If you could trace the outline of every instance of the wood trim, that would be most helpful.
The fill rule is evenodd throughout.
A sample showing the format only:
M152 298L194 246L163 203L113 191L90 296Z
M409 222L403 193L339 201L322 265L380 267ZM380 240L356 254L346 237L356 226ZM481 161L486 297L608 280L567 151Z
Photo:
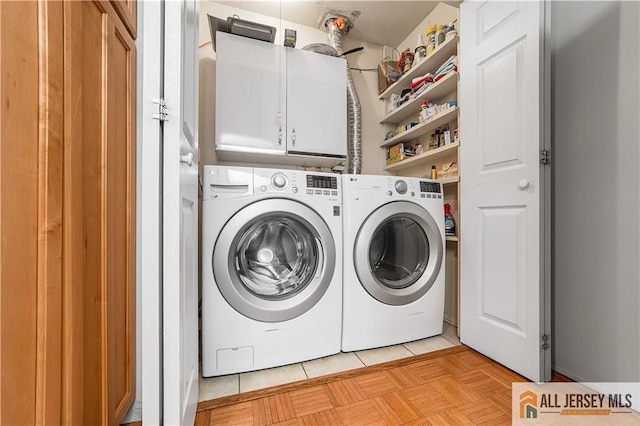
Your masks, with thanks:
M38 231L37 342L36 411L36 424L57 424L61 420L62 314L62 227L62 209L63 189L61 185L63 169L63 115L62 80L63 74L62 51L63 47L62 32L62 3L38 0L39 70L39 106L38 189Z
M62 423L68 425L83 424L84 416L84 302L85 234L83 212L84 199L83 162L84 154L82 140L84 117L82 106L82 86L76 83L82 79L81 55L83 35L82 30L82 14L75 2L63 2L64 64L64 160L64 208L63 279L64 283L63 296L63 346Z
M108 271L113 273L114 277L107 276L106 298L108 307L106 325L108 348L120 347L123 353L121 358L116 357L117 352L108 350L109 396L109 410L118 424L124 417L135 397L135 234L135 178L135 120L136 46L130 34L114 13L110 12L113 18L109 20L108 43L109 47L108 75L110 79L107 96L107 140L105 156L105 177L107 202L106 243L107 256L109 260ZM125 203L124 217L119 216Z
M0 236L0 355L0 364L2 375L0 382L0 424L36 424L36 341L37 319L36 311L38 276L38 137L38 6L36 2L0 2Z
M128 31L133 40L135 40L137 36L136 34L137 28L137 4L136 0L111 0L111 4L121 19Z

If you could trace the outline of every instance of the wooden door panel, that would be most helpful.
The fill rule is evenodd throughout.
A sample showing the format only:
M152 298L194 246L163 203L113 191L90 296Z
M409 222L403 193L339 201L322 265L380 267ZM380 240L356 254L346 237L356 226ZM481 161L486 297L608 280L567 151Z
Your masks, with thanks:
M136 0L111 0L111 3L133 39L136 39L137 35L136 36L137 25L136 27L137 19L137 4Z
M133 401L135 372L135 318L134 244L135 228L134 197L135 173L134 166L135 144L134 140L135 118L135 47L132 39L109 3L105 2L65 2L66 28L69 34L66 66L73 79L68 80L69 110L67 115L75 124L71 149L81 153L77 173L81 181L81 213L76 218L76 231L81 233L81 246L77 248L84 259L82 286L82 305L83 399L83 424L114 424L120 421Z
M125 28L116 21L110 21L108 29L108 74L106 170L106 252L108 261L107 268L107 299L108 313L106 326L108 331L109 413L115 413L115 419L122 419L133 400L135 385L134 379L135 341L135 287L134 262L135 248L134 244L135 226L135 156L135 45Z
M134 378L134 262L135 48L131 36L109 2L41 2L0 2L0 233L0 364L3 373L0 382L0 424L118 424L133 400Z
M37 296L38 176L38 63L37 59L38 43L37 3L33 2L0 2L0 194L0 363L2 374L0 382L0 424L35 424L36 402L36 341L37 319L36 312Z

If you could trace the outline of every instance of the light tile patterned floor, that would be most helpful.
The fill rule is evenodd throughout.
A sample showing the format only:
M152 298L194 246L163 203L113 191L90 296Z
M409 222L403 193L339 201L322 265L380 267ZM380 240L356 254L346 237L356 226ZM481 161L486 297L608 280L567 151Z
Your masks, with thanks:
M357 352L341 353L335 355L301 363L246 373L209 378L199 378L199 401L207 401L213 399L287 383L355 369L425 353L459 345L461 344L456 334L456 328L445 322L442 335L403 344Z

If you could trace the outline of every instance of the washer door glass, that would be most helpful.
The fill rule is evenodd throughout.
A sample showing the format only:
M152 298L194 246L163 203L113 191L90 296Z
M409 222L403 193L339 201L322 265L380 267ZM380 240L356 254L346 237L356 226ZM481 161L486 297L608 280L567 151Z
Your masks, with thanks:
M212 263L216 285L227 302L241 314L253 319L266 322L286 321L307 312L323 297L336 272L336 250L334 238L325 221L312 209L304 204L289 199L265 199L245 206L229 219L220 232L214 247Z
M443 255L443 236L438 224L428 211L416 203L405 201L387 203L369 215L358 231L354 247L354 264L360 283L369 294L380 302L391 305L405 305L416 301L429 291L435 282L442 267Z
M255 295L267 299L274 299L290 297L306 286L313 278L318 267L318 242L315 235L306 224L293 217L283 217L279 215L267 215L255 219L248 227L240 238L235 255L236 266L240 279L246 288Z
M381 285L394 289L400 289L408 287L415 283L424 273L429 259L429 242L421 225L411 218L402 216L390 218L381 224L375 232L371 241L369 256L369 264L373 278Z

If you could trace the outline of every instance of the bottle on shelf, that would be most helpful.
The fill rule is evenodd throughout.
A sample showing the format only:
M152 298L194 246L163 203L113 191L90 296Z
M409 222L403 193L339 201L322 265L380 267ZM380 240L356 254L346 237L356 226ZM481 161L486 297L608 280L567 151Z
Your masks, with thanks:
M427 28L427 33L426 54L428 55L435 50L436 46L436 30L437 30L435 25L431 26L432 25L428 25Z
M437 143L436 134L434 133L432 133L429 139L428 144L428 148L429 150L437 148Z
M415 142L414 149L415 155L418 155L423 153L423 147L420 141L419 140Z
M445 40L446 35L445 30L441 24L438 24L436 28L436 32L435 36L436 42L436 47L440 46Z
M414 62L417 63L419 62L426 57L426 45L425 43L423 34L419 34L418 37L414 51Z
M436 178L437 180L437 170L435 165L432 165L431 168L430 174L430 178L435 180Z
M426 117L427 116L423 113L427 110L428 106L426 101L422 101L418 112L419 117L418 117L420 122L421 122L425 121Z
M401 55L399 62L400 69L402 70L402 74L408 72L411 68L413 63L414 57L414 55L408 47Z
M445 234L448 235L452 235L452 236L456 235L456 227L455 220L450 210L451 206L448 202L444 206L444 210Z

